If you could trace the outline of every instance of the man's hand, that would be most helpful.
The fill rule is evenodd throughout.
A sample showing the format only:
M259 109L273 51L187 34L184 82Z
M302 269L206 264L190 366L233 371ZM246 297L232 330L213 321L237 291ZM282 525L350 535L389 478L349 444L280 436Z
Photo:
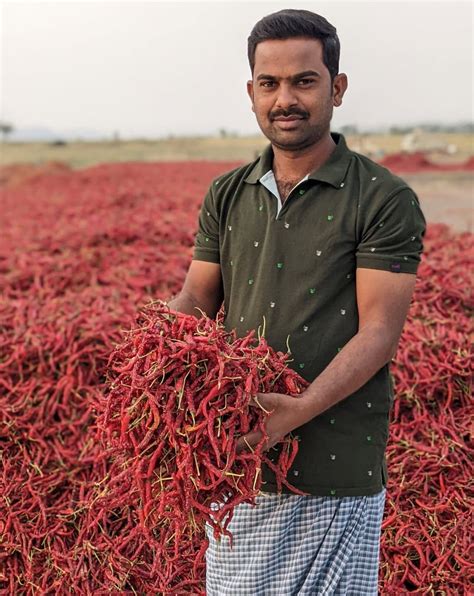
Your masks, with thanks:
M264 450L268 450L283 439L288 433L306 422L310 419L305 410L302 400L298 397L294 397L279 393L257 393L253 400L252 406L258 408L262 408L270 413L265 422L265 427L268 438L264 446ZM237 452L253 449L259 442L263 436L260 431L253 431L240 438L237 443Z

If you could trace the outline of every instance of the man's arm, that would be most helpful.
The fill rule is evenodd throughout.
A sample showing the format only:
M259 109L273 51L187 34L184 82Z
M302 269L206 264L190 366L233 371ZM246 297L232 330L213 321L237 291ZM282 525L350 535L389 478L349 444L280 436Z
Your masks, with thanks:
M188 271L181 291L175 298L168 302L168 306L174 310L201 318L202 314L198 309L204 311L210 318L214 318L219 310L223 300L223 288L220 264L197 260L193 260Z
M416 280L416 275L405 273L394 273L381 270L359 268L356 272L356 285L359 320L359 328L357 334L351 339L304 393L304 398L311 418L320 414L354 392L361 387L394 357L402 330L408 311Z
M401 333L408 311L416 279L416 275L405 273L394 273L382 270L358 268L356 274L356 285L359 320L359 329L355 336L349 341L324 370L301 395L297 400L283 394L270 393L257 395L258 402L267 410L274 411L267 420L266 430L269 436L267 448L272 447L291 431L319 415L360 388L395 355ZM240 440L239 447L244 448L246 443L253 445L260 441L260 434L254 431Z

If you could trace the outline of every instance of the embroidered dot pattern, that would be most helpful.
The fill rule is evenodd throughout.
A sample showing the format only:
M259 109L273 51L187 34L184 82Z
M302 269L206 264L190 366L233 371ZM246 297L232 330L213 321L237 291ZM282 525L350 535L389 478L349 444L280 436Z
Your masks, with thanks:
M284 226L287 230L290 226L291 225L287 222L286 223L285 221Z
M317 257L321 256L322 252L321 250L317 250L316 252L316 256L319 256Z
M284 268L283 267L283 263L282 262L278 262L277 264L277 268L280 269Z
M330 214L328 216L327 214L327 219L328 221L332 221L334 219L334 215Z
M259 246L259 242L258 241L254 241L254 247L258 247Z
M316 288L310 288L309 291L310 294L315 294L316 290Z
M378 178L375 176L370 179L373 181L374 181Z
M274 308L276 303L274 302L270 302L270 307L273 308Z
M229 232L230 231L232 230L232 226L230 224L228 227Z
M346 310L344 309L340 309L340 313L341 315L345 315L346 314Z
M336 455L334 454L330 454L330 456L331 460L335 461L334 460L336 459Z
M303 325L303 331L306 332L308 331L309 327L305 325L304 327Z

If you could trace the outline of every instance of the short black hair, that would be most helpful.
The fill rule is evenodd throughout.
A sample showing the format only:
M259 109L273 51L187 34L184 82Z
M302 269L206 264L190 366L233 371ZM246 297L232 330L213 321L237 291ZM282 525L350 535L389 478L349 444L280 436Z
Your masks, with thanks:
M336 29L323 17L313 12L302 9L285 9L265 16L255 24L248 38L248 57L252 75L254 71L255 61L255 53L257 44L266 40L283 39L298 37L307 37L321 40L323 51L323 61L329 72L332 81L339 71L340 44Z

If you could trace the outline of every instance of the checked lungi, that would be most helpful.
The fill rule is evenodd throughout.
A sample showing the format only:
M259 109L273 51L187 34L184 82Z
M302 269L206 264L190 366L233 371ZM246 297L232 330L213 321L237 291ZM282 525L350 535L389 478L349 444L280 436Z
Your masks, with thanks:
M210 526L206 525L209 546L206 556L206 596L278 596L335 595L368 596L377 595L381 526L384 509L386 488L376 495L353 497L327 497L261 493L256 499L256 507L246 504L237 505L228 528L235 538L232 551L227 536L215 541Z

